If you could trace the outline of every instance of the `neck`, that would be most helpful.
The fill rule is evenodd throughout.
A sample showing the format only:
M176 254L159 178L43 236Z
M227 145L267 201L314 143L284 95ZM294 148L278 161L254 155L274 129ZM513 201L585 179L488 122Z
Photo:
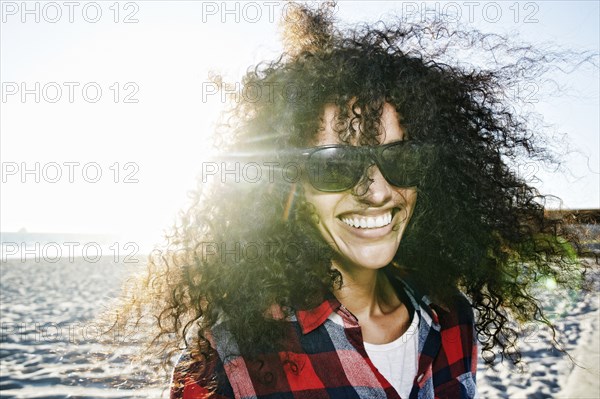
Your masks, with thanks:
M334 263L334 267L342 273L343 284L340 288L335 290L334 294L339 301L351 312L359 319L380 316L390 313L397 309L401 304L391 284L382 269L364 269L357 271L350 272Z

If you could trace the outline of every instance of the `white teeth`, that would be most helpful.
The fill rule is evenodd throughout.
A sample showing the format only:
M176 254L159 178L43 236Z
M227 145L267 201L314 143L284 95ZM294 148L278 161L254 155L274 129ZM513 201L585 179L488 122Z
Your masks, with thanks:
M387 225L391 223L392 217L392 213L390 210L387 214L374 217L362 217L354 216L353 218L347 217L343 217L341 220L348 225L352 227L359 228L379 228Z

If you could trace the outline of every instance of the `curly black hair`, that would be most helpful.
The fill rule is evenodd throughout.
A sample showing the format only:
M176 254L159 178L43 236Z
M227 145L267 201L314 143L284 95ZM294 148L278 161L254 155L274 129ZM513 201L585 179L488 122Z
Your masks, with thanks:
M285 27L286 52L274 61L261 63L248 71L243 80L244 94L238 97L219 130L222 167L232 170L259 165L253 176L263 173L262 178L200 182L191 205L172 232L166 250L153 253L146 278L137 288L127 310L146 308L159 321L156 339L168 353L176 352L183 340L199 355L208 353L210 327L225 319L242 353L252 355L278 345L283 334L282 319L294 310L318 305L326 291L341 285L341 276L330 268L333 251L315 228L314 214L294 176L292 150L310 146L320 128L326 103L353 111L336 117L341 142L358 137L361 145L376 145L381 141L378 126L384 103L394 105L408 139L424 144L417 204L392 264L420 291L443 306L459 289L467 295L477 315L476 327L485 361L492 364L497 353L517 364L520 358L517 343L519 322L541 321L553 329L534 293L540 279L549 277L565 287L576 287L584 270L577 256L579 238L565 229L562 220L545 218L544 196L517 174L514 167L525 160L552 164L558 161L545 145L544 127L535 114L522 110L506 93L517 82L539 79L552 69L594 60L595 54L551 51L512 43L511 39L437 21L364 24L342 29L334 26L331 3L312 9L299 5L293 8L293 23ZM456 61L466 51L480 50L482 67Z

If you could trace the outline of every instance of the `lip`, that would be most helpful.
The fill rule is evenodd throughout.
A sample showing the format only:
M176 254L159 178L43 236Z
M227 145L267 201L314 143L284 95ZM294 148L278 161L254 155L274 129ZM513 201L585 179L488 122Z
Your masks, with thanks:
M384 237L390 233L397 222L396 215L400 212L400 208L395 207L383 210L369 211L347 212L340 214L337 218L337 222L347 231L353 235L360 238L374 239ZM350 215L354 215L366 217L373 217L382 216L392 211L392 218L390 223L384 226L376 228L358 228L350 226L341 220L342 217L346 217Z
M368 210L364 210L350 211L342 213L337 216L338 219L351 215L355 215L365 217L376 217L385 215L391 211L393 217L400 211L400 207L391 207L384 209Z

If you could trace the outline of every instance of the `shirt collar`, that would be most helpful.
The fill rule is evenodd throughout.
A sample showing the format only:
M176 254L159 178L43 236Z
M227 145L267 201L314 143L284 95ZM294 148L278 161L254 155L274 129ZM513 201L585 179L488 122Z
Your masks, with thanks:
M395 276L391 276L390 280L394 283L396 280L401 286L393 285L398 290L403 289L406 295L411 302L416 311L420 312L423 311L428 315L434 325L439 324L439 319L437 314L433 308L431 307L432 303L430 299L427 295L421 295L414 289L404 280L399 277ZM397 294L403 299L402 293Z
M296 317L303 334L307 334L317 328L324 323L333 312L338 310L341 306L341 304L333 294L327 291L323 302L315 308L307 310L296 310Z

